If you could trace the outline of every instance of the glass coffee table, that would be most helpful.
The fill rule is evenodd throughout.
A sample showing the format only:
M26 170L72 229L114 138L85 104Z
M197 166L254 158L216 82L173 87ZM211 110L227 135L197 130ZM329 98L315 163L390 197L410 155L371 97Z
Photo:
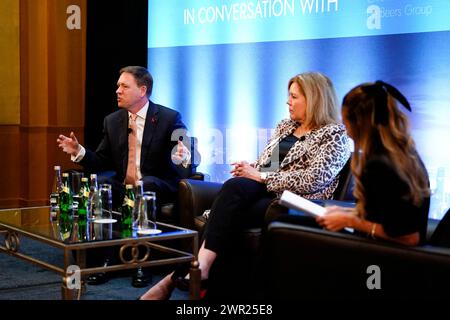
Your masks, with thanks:
M140 267L164 265L175 265L181 263L190 263L190 299L198 299L200 292L200 271L197 260L198 244L198 233L195 231L163 223L157 223L157 228L162 231L157 234L143 235L132 232L120 231L120 222L110 223L98 223L87 221L82 221L76 218L65 221L61 218L51 222L50 215L50 207L31 207L27 208L8 209L0 210L0 233L4 233L4 245L0 245L0 251L32 263L56 273L62 276L62 283L61 287L62 299L80 298L81 292L84 285L83 279L89 274L130 269ZM63 259L63 266L56 265L21 252L20 247L20 237L26 237L34 240L41 244L62 249ZM86 249L116 247L119 256L113 265L94 267L86 267ZM114 212L112 217L119 221L120 213ZM179 249L181 240L183 243L182 247L187 249ZM55 254L61 254L61 250L55 250Z

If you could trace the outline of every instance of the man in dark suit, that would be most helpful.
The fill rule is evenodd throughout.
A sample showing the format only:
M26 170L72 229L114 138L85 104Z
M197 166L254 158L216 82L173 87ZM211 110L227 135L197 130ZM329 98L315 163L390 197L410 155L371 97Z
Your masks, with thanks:
M129 66L121 69L116 91L119 110L105 117L103 127L103 138L95 152L85 149L79 142L72 131L69 137L60 135L57 141L60 148L71 156L72 161L80 163L88 172L114 171L115 175L110 178L99 179L99 183L111 183L113 188L113 205L116 209L122 204L124 193L124 184L131 184L136 185L137 180L143 180L144 190L156 192L158 211L162 204L175 200L178 183L181 177L177 165L182 164L185 168L190 159L189 151L178 138L185 135L186 126L182 122L180 114L176 111L149 101L152 92L153 80L151 75L146 68L135 66Z
M190 156L187 148L179 141L177 147L177 138L184 135L186 128L181 119L180 114L176 111L149 101L153 85L153 78L146 68L135 66L130 66L121 69L116 91L119 110L105 117L103 127L103 139L95 152L85 149L77 140L72 131L69 137L60 135L57 141L62 150L71 155L72 161L80 163L88 172L114 171L115 175L107 181L113 185L113 201L116 207L122 203L125 182L135 185L138 180L144 181L144 190L156 192L158 204L169 202L174 199L180 177L175 159L182 157L185 162ZM134 162L130 163L130 147L130 138L135 134Z

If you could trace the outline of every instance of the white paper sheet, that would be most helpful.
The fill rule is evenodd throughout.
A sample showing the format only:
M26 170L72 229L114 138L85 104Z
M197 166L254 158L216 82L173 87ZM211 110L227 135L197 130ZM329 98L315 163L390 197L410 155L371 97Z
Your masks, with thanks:
M289 191L285 190L282 195L280 199L280 204L287 206L287 207L299 210L314 216L323 216L326 210L325 208Z

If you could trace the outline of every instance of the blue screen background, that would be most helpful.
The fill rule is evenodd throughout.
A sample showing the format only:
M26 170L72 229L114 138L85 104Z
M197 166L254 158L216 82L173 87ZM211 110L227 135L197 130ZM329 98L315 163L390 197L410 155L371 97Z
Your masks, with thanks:
M159 25L152 18L158 11L151 10L166 1L149 1L149 34L148 67L154 78L154 88L152 100L180 111L190 133L198 138L202 162L198 170L208 174L210 180L222 182L230 177L230 163L236 160L255 160L278 122L288 116L286 101L288 80L296 74L307 71L319 71L329 76L334 83L340 99L353 87L361 83L380 79L395 85L410 101L414 111L408 115L411 121L411 130L419 152L427 168L433 193L429 217L440 219L450 205L450 72L450 29L442 19L437 15L426 21L424 14L412 17L401 17L401 31L392 26L387 30L368 30L365 25L346 37L349 27L334 31L334 37L314 37L313 31L306 36L298 35L298 40L284 40L277 34L268 41L262 41L259 36L255 36L255 41L247 42L229 43L230 37L206 37L204 27L197 29L199 39L208 38L207 44L199 45L195 38L195 30L187 33L188 41L179 26L174 32L169 24ZM374 4L404 8L411 3L422 8L429 8L430 3L450 9L450 1L383 1L369 0L363 1L365 8ZM357 10L343 5L349 1L339 1L338 20ZM159 38L163 38L165 34L172 40L163 47L151 40L155 27ZM215 23L212 28L222 27L225 33L230 32L229 23ZM309 23L325 23L322 19L309 19ZM405 24L415 32L406 33ZM209 1L220 3L231 3L234 1ZM383 16L381 22L394 18ZM163 10L176 10L167 5ZM371 15L364 10L365 19ZM183 0L183 8L190 7ZM421 27L426 32L419 32Z

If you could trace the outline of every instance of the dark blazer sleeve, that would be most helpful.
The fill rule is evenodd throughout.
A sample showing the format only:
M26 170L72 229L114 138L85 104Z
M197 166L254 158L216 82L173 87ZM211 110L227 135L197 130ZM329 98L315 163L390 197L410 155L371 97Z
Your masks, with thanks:
M94 172L107 171L111 170L116 172L120 179L124 178L126 168L128 144L127 140L128 114L126 110L121 109L105 117L103 124L103 136L101 141L95 152L87 149L84 157L80 163L87 171Z
M179 112L160 105L154 105L155 113L147 116L141 152L141 172L143 176L154 176L166 180L172 181L180 178L180 174L177 170L176 165L172 162L171 155L176 149L178 137L186 135L186 127L182 120Z
M105 118L103 124L103 137L100 143L95 152L90 150L86 149L86 153L80 163L84 168L91 172L96 172L109 170L113 170L111 146L112 141L110 141L111 134L109 133L110 129L108 123L107 118Z

